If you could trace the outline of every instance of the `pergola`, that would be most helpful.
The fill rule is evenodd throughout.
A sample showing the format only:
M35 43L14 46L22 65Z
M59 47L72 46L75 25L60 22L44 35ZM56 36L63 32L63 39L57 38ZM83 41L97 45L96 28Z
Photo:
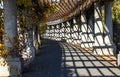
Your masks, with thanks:
M93 48L93 53L96 55L114 55L115 51L115 46L113 41L112 20L112 13L111 8L112 0L41 0L40 1L42 1L42 6L53 3L58 9L58 11L56 11L48 15L48 18L46 19L48 27L47 28L46 37L54 37L54 40L58 38L62 40L66 40L66 42L73 42L77 40L82 47L86 48L91 47L89 48ZM17 11L16 0L4 0L3 5L4 3L4 22L5 36L7 37L4 42L7 49L12 53L12 52L16 52L13 44L16 43L17 30ZM31 25L32 25L30 29L26 33L30 34L29 37L31 39L28 39L29 44L28 47L32 48L28 51L33 52L34 52L32 56L29 60L33 60L33 59L35 56L35 49L34 47L39 40L39 36L37 27L34 27L32 23ZM31 0L34 5L35 5L35 10L40 12L41 4L38 0ZM105 17L104 27L106 31L103 30L103 23L102 19L101 6L104 5L105 5ZM13 72L15 73L11 75L17 75L21 73L21 67L20 62L14 65L16 65L17 72ZM15 59L15 60L19 61L21 59ZM17 58L18 58L18 56L14 56ZM59 32L59 35L56 33ZM11 40L10 42L8 41ZM14 61L14 58L12 58L13 59ZM8 38L9 36L9 40Z
M86 10L91 7L91 5L95 2L102 2L102 3L107 1L101 0L43 0L43 7L45 3L46 4L51 4L51 3L55 4L55 5L58 9L59 10L50 14L49 15L47 19L48 23L48 25L56 24L69 20L78 15L79 15L79 13L84 11L85 10ZM53 23L51 23L56 21L60 21L59 22ZM36 0L35 2L37 2ZM34 0L33 1L34 3ZM39 1L38 2L39 4Z

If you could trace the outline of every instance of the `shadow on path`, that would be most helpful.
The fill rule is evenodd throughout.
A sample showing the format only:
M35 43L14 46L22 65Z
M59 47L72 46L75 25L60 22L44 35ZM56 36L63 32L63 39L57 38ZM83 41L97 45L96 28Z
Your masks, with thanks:
M46 40L46 43L50 45L49 46L41 48L36 56L35 60L30 64L29 68L25 69L26 71L24 72L22 77L120 77L120 70L119 68L114 66L110 64L107 61L103 60L99 57L92 55L87 52L83 50L81 50L73 46L67 44L63 42L58 42L50 40Z

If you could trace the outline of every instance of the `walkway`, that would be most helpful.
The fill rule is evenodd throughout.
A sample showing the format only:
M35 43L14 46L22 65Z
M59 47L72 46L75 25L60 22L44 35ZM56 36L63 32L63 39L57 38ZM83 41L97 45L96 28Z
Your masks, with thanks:
M102 59L99 57L92 55L84 50L81 50L73 46L67 44L63 42L58 42L50 40L46 40L46 42L50 45L40 49L40 51L37 55L34 61L29 67L28 69L24 69L27 70L23 73L23 77L120 77L120 70L119 68L112 65L106 61Z

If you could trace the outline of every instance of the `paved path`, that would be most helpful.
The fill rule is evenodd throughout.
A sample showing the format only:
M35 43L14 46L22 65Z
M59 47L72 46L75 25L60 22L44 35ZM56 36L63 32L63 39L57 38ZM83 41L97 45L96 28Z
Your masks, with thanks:
M100 58L102 57L97 57L83 50L81 50L73 46L71 46L65 43L61 42L57 42L49 40L45 41L50 45L46 47L40 49L40 51L37 55L35 59L28 69L25 70L28 70L23 73L23 77L120 77L120 70L119 68L112 65L108 62L102 59Z

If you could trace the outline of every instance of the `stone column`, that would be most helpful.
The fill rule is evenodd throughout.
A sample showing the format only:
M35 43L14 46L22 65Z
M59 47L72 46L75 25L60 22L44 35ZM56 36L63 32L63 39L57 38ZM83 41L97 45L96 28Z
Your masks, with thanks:
M88 47L89 47L88 44L87 39L88 41L88 39L87 35L88 37L87 33L87 29L88 29L87 25L86 12L85 12L81 14L81 32L82 30L81 39L81 47L85 48Z
M81 41L81 19L80 21L81 17L80 16L82 15L77 15L79 16L75 17L74 21L73 19L74 25L73 29L74 27L74 41L75 39L74 43L80 45Z
M87 29L88 27L87 33L87 35L88 39L87 37L88 47L92 49L94 42L94 8L92 6L91 9L90 8L87 12Z
M39 45L38 38L38 33L39 35L38 30L39 32L38 28L39 29L37 25L33 25L33 44L36 49L37 52Z
M58 30L60 31L58 31L59 41L61 41L61 24L59 24L58 26Z
M3 16L4 14L4 29L5 35L4 33L5 37L4 40L4 44L8 52L10 52L10 54L5 53L10 57L8 58L7 56L7 60L5 57L0 57L0 63L3 63L1 64L0 65L0 77L14 77L12 76L16 77L20 75L21 73L21 62L19 58L18 53L16 53L17 51L17 46L15 45L18 45L18 41L17 38L18 40L17 33L17 11L16 0L3 0L4 9L3 14L4 12Z
M73 38L74 32L73 28L74 26L73 20L72 18L69 22L70 26L70 43L73 43L74 45L73 39L74 41L74 36Z
M39 29L38 30L38 36L37 40L38 38L39 48L41 44L41 38L39 37L41 37ZM47 38L48 38L48 34L46 33L47 34Z
M49 38L50 36L50 26L47 26L46 34L46 38Z
M62 22L61 27L61 39L64 40L64 24Z
M51 25L51 39L53 39L54 35L54 27L55 26Z
M63 41L66 41L67 37L67 32L66 23L64 23L64 32L65 40Z
M95 18L94 22L94 26L95 32L94 31L95 35L95 42L93 48L94 54L101 55L113 55L114 54L114 50L113 41L109 39L113 39L111 38L112 36L112 32L111 34L112 29L110 32L111 26L112 28L112 23L111 18L112 20L111 14L112 16L110 9L111 11L110 5L112 4L106 4L105 9L106 9L105 14L106 12L105 16L106 14L105 18L105 22L106 20L105 24L103 24L102 19L102 14L101 10L102 12L101 5L97 3L95 3L94 6L94 20Z
M81 43L82 39L81 41L82 36L82 32L81 25L82 21L81 23L81 11L80 11L78 19L79 19L78 22L78 32L79 30L78 35L80 36L78 36L80 47L81 45Z
M25 59L27 60L25 61L24 62L24 66L28 66L33 60L35 57L35 55L36 51L34 46L36 45L34 45L35 41L34 43L35 39L34 26L35 25L29 25L29 27L27 29L25 35L26 33L25 37L26 36L25 40L26 38L26 48L25 53L23 50L22 54L22 58ZM26 56L26 54L27 54L27 55Z
M67 30L66 28L67 36L67 40L65 41L70 42L71 42L71 30L70 25L70 21L68 21L66 22L66 26Z
M51 25L51 39L54 39L54 25Z
M48 35L48 33L49 29L48 25L45 33L44 36L44 38L48 38L49 33Z
M50 26L51 25L47 26L47 31L46 32L48 40L50 37Z
M108 33L108 34L112 43L113 39L113 28L112 15L112 3L113 2L109 1L105 3L105 22L106 26L107 30L106 28L106 33Z
M57 41L58 39L58 24L56 24L55 27L55 35Z
M54 25L54 40L57 40L57 29L56 26L58 25Z
M49 39L52 39L53 31L52 32L53 28L52 30L52 25L50 25L50 35Z
M61 24L58 24L57 27L57 37L58 41L60 41L59 32L59 25Z
M64 41L66 41L66 23L62 23L64 24Z
M56 40L56 25L53 25L53 29L54 33L52 34L54 34L53 39Z
M82 32L81 37L82 35L81 40L82 40L81 43L81 47L86 48L92 48L93 46L94 38L93 40L93 35L94 31L93 33L93 27L94 23L92 23L94 18L94 14L93 16L94 12L92 13L91 14L92 8L91 6L91 9L90 9L87 11L81 14L81 28Z
M62 40L62 36L61 38L62 32L61 33L62 26L62 22L59 26L59 36L60 40Z
M79 39L78 41L79 37L78 30L79 30L78 25L79 27L78 23L78 19L75 17L73 20L73 35L72 33L73 37L72 35L73 41L74 44L78 44L78 43Z
M16 0L4 0L4 26L6 39L5 40L5 44L6 48L12 48L10 49L14 48L14 47L12 43L14 43L15 43L15 38L17 35L17 11L16 4ZM11 44L10 41L12 42Z
M93 45L94 50L94 54L99 54L97 55L101 54L104 54L105 51L103 49L104 45L103 38L103 30L102 17L102 11L101 13L102 9L101 11L101 5L97 3L95 3L94 6L94 28L95 32L94 30L95 36L94 34L95 39L94 37L95 41L94 46Z
M65 39L65 24L63 22L61 25L61 30L62 36L61 40L64 41Z

